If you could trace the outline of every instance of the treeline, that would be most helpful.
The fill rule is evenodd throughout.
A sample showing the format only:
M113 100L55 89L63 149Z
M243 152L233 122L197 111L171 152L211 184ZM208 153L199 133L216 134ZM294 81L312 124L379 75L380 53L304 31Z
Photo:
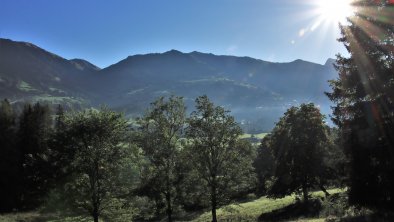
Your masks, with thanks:
M233 200L245 198L248 194L267 195L279 197L295 192L302 194L304 201L308 200L310 190L319 189L325 190L325 186L340 185L339 175L343 173L338 156L342 155L336 144L336 132L324 124L324 118L313 104L306 104L289 109L280 120L274 130L257 147L248 141L240 138L243 132L229 112L219 106L215 106L205 95L196 99L195 111L188 115L182 98L173 96L156 100L142 117L134 121L128 120L121 114L105 108L84 110L79 112L65 112L60 105L53 114L48 106L37 103L33 105L26 104L21 114L14 113L8 100L2 101L0 111L1 159L2 169L1 186L1 212L35 209L41 206L53 211L61 210L81 214L89 214L96 222L100 216L111 221L131 220L154 220L166 216L169 222L187 212L210 208L212 213L212 220L217 221L216 208Z

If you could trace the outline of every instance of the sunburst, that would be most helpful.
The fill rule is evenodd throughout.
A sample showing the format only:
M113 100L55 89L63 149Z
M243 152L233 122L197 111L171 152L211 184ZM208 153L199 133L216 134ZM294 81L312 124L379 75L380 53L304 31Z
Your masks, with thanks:
M317 13L322 21L322 22L339 23L344 23L346 22L346 18L352 15L353 13L353 9L351 5L352 0L320 0L316 2L317 6Z

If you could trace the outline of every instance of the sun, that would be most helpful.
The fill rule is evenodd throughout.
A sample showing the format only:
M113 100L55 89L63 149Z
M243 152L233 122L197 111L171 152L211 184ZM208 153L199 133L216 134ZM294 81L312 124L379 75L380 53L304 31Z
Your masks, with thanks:
M346 18L352 15L353 13L353 9L351 5L352 0L319 0L317 3L317 12L320 16L322 21L338 23L344 23L346 22Z

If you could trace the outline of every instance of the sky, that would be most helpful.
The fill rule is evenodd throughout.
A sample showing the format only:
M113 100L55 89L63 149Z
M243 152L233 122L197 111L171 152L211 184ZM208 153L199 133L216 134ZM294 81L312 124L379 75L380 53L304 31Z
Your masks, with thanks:
M288 62L298 59L324 64L328 58L334 58L337 53L346 54L343 45L336 40L339 36L338 23L328 19L318 22L322 15L318 13L316 2L320 0L132 0L0 0L0 38L29 42L67 59L82 58L102 68L118 62L128 56L138 54L159 53L174 49L184 52L196 51L224 55L247 56L273 62Z

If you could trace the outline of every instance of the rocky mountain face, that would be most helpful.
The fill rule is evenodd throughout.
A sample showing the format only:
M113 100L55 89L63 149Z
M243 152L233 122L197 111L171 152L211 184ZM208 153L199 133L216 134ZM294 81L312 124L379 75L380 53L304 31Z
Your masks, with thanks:
M100 104L106 104L113 108L126 112L127 115L134 116L140 115L156 97L174 95L183 96L188 106L192 111L195 97L206 94L215 102L232 111L233 115L250 131L268 131L288 107L304 102L313 102L319 105L324 113L328 114L330 103L323 93L330 90L327 80L336 78L336 72L333 66L334 60L330 59L323 65L300 60L287 63L273 63L247 57L221 56L198 52L184 53L174 50L163 53L130 56L122 61L102 69L82 59L76 59L68 60L44 50L30 43L12 41L5 39L0 39L0 98L10 98L13 102L22 101L43 101L55 104L59 103L74 107L96 106Z

